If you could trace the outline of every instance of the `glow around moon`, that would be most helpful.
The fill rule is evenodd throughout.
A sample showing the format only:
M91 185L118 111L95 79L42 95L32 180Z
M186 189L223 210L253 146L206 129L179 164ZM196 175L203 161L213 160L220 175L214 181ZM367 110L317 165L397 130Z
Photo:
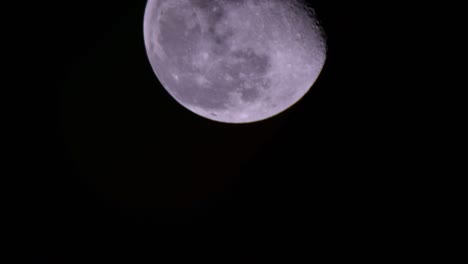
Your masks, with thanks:
M307 93L318 77L326 59L326 45L321 28L312 9L299 0L286 1L282 0L211 0L148 0L144 18L144 35L148 58L157 77L169 94L179 103L196 114L215 121L230 123L247 123L263 120L278 114L296 103Z

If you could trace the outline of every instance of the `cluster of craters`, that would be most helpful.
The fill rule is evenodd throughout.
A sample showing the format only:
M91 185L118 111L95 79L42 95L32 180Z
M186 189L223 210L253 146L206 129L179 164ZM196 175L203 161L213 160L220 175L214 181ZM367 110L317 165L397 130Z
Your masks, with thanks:
M237 103L234 99L244 102L253 102L263 95L262 91L268 88L270 84L265 75L270 70L270 57L253 48L239 48L232 45L232 39L243 33L231 23L226 23L227 11L227 4L241 4L245 1L216 1L192 0L183 5L173 7L166 10L159 19L160 34L158 40L168 58L166 62L169 66L159 70L167 72L160 77L170 88L176 98L186 104L199 106L207 110L213 110L224 109Z

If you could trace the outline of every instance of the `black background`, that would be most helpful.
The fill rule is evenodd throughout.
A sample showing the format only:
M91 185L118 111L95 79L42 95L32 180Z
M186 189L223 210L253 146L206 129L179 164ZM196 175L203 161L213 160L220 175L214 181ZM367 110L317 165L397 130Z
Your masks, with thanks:
M27 234L25 251L38 263L65 263L79 259L131 259L135 257L156 259L167 249L176 249L179 256L187 248L202 244L207 252L230 249L224 242L237 240L255 252L260 245L286 235L279 244L301 241L300 245L309 249L309 241L320 236L322 245L337 236L345 241L361 236L366 229L371 240L373 232L396 232L398 220L391 212L397 208L407 210L399 203L413 183L402 177L402 164L410 162L412 148L400 149L402 140L408 131L395 124L400 109L393 99L404 96L405 91L391 76L405 73L388 62L402 44L392 38L385 17L389 13L385 6L362 6L336 1L311 1L327 35L328 55L322 74L304 98L288 110L268 120L251 124L233 125L214 122L191 113L172 99L159 83L146 57L142 25L146 1L64 1L59 3L49 2L30 5L24 16L28 18L27 62L22 65L26 82L32 82L31 101L24 111L30 124L23 134L22 162L18 171L22 182L18 198L22 225ZM195 233L195 239L186 240L188 233ZM382 229L383 222L393 222ZM397 122L412 122L400 118Z

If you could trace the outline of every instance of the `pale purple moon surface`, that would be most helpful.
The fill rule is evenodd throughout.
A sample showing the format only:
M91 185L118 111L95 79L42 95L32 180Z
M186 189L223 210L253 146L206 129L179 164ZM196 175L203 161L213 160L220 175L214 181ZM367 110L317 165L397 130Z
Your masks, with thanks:
M306 94L319 76L326 59L326 45L323 31L316 18L314 11L299 0L148 0L144 17L144 36L147 55L157 78L170 95L183 106L194 113L211 120L228 123L247 123L263 120L276 115L292 106Z

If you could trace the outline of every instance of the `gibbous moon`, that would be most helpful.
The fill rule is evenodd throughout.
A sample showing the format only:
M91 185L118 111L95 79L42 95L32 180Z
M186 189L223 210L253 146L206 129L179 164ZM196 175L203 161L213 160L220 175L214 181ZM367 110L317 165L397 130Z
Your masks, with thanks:
M148 0L144 17L144 36L147 55L157 78L171 96L187 109L203 117L216 121L228 123L247 123L263 120L278 114L295 104L307 93L318 77L326 59L326 45L323 32L312 9L304 1L298 0Z

